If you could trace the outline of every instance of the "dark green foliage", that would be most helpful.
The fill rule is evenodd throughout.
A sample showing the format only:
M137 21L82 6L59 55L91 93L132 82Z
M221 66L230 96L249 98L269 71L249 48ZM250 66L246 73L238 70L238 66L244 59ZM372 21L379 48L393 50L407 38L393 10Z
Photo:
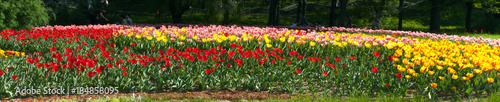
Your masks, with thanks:
M44 1L38 0L3 0L1 1L0 2L0 29L28 29L32 27L42 26L48 24L49 18L47 12L51 10L46 8L42 5Z
M49 4L48 6L53 10L53 14L55 14L55 18L54 19L50 19L50 24L53 25L85 25L90 23L89 20L88 15L90 11L87 8L86 2L82 2L87 0L78 0L81 2L70 2L63 4Z

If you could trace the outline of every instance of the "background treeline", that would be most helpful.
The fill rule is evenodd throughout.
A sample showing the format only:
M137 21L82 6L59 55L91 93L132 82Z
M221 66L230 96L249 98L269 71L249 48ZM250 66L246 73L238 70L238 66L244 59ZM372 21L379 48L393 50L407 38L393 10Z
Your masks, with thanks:
M319 22L323 26L347 26L347 19L352 18L352 24L354 27L411 30L441 32L465 32L465 28L471 33L475 31L484 33L500 31L500 14L499 10L500 6L500 1L496 0L42 0L46 9L37 12L45 11L50 25L70 25L74 24L79 25L89 24L88 14L95 9L105 9L109 12L104 15L111 21L107 22L101 22L102 24L115 23L120 20L119 15L128 14L133 19L134 23L146 23L150 24L163 23L209 24L245 25L266 26L264 25L288 26L301 20L299 15L302 14L305 19L311 23ZM4 17L0 14L0 23L7 24ZM1 14L5 14L5 6L1 6ZM0 29L6 28L0 25ZM41 24L47 24L47 22L42 22ZM2 3L2 5L10 5L8 4ZM89 5L89 1L93 2Z

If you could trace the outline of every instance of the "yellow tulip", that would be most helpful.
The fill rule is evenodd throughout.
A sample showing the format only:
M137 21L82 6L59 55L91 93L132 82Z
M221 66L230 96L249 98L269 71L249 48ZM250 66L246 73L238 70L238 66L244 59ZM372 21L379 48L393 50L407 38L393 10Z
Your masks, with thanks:
M310 46L315 46L317 44L313 41L311 41L310 44Z
M405 75L405 76L406 79L410 79L412 77L409 75Z
M403 72L407 70L404 68L398 68L399 73L400 72Z
M494 81L494 79L492 78L487 78L487 80L489 83L493 83Z
M466 76L469 78L471 78L475 75L471 73L467 73Z
M436 72L432 71L429 71L428 74L430 75L432 75Z
M474 73L477 74L481 74L482 72L482 70L478 69L474 69Z
M448 72L451 74L455 74L457 72L452 68L448 68Z
M428 68L424 66L423 65L420 69L420 72L423 73L428 71Z
M463 82L464 81L468 81L470 79L467 77L462 77Z
M371 46L371 44L367 43L364 44L366 48L370 48Z
M441 70L444 68L441 66L436 66L436 69Z
M281 42L285 42L286 40L286 38L285 37L281 37L280 40Z
M412 74L414 77L418 77L420 75L418 73L414 73Z
M437 83L431 83L431 87L436 88L437 87Z
M456 75L452 75L452 79L458 79L458 76Z

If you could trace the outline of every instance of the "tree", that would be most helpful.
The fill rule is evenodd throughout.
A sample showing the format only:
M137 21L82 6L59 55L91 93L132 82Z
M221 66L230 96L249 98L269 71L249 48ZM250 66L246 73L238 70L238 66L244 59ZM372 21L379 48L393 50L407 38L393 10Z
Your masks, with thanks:
M0 29L26 29L39 26L47 25L49 22L49 17L47 13L50 9L46 9L43 5L43 1L41 0L6 0L8 1L3 0L1 1L0 2Z
M297 26L298 25L304 25L301 21L301 20L306 18L306 12L307 0L297 0L297 15L296 22L298 22Z
M494 17L492 15L495 13L500 13L499 8L500 10L500 2L495 0L466 0L465 5L466 3L467 9L467 11L465 23L465 30L466 28L467 32L471 32L472 31L471 24L471 16L472 8L478 8L483 9L483 10L485 13L485 15L488 23L489 22L493 21ZM490 24L486 29L486 30L494 32L494 28L496 27L496 24Z
M470 24L471 26L470 22L471 24L471 14L473 5L471 4L474 4L470 1L465 3L467 7L466 20L465 28L467 31L468 32L472 30L471 28L470 30Z
M403 30L402 24L403 22L403 8L404 0L399 0L399 9L398 16L399 14L398 20L399 18L398 23L398 28L399 30Z
M331 0L330 12L329 19L329 24L330 26L334 26L335 24L336 9L338 1L339 0Z
M185 11L189 10L189 9L191 6L194 0L169 0L169 8L173 21L173 23L182 23L182 16L185 12Z
M342 26L343 28L345 26L344 22L345 20L345 16L347 4L347 0L340 0L340 5L341 3L340 8L341 10L339 19L338 20L338 26Z
M430 26L430 31L439 31L440 29L441 12L442 4L441 6L442 0L431 0L431 9Z
M370 4L372 5L372 9L371 11L374 16L372 20L372 28L376 28L374 29L380 28L380 22L384 12L383 12L386 5L386 0L370 0Z
M269 14L268 25L272 26L276 26L279 25L280 21L279 23L279 0L271 0L269 11Z
M226 25L229 23L229 9L230 9L228 5L230 5L229 2L231 1L227 0L222 0L224 12L224 17L223 15L224 18L222 22L225 26Z

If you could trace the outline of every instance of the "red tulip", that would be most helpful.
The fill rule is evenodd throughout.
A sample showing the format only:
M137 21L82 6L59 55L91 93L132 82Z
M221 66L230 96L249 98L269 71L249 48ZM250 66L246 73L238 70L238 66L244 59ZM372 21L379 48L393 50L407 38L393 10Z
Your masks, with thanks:
M99 68L95 68L95 70L97 73L101 73L103 71Z
M335 57L335 59L334 57L335 61L340 62L341 60L341 58L339 58Z
M5 74L1 69L0 71L0 76Z
M396 58L396 56L389 56L389 59L387 60L393 61L393 58Z
M40 68L43 66L42 64L38 63L35 64L35 65Z
M12 78L13 80L17 80L18 76L17 78L17 75L13 75Z
M399 79L400 78L402 77L400 73L396 73L398 74L396 75Z
M385 86L388 87L389 87L389 83L386 83Z
M123 50L125 52L127 52L129 49L130 48L124 47Z
M56 47L52 47L51 46L50 51L56 51L58 49Z
M287 65L290 65L292 63L289 61L288 60Z
M378 57L380 56L380 53L379 52L375 52L374 51L373 56Z
M126 70L128 69L126 68L122 66L121 65L120 69L125 71Z
M300 74L302 71L298 69L295 70L295 71Z
M34 60L32 58L28 58L25 60L29 63L34 63Z
M230 46L230 47L235 48L236 46L236 45L231 43Z
M131 45L132 46L136 46L136 44L132 42Z
M336 73L334 74L338 73L337 69L334 73Z
M322 73L323 75L327 75L329 74L325 71L323 71Z
M300 55L299 56L298 54L297 59L302 59L304 57Z
M74 52L69 48L65 48L66 52L70 53Z
M379 70L375 67L373 67L372 70L373 73L377 73Z
M350 58L354 60L355 59L357 58L355 57L354 57L351 55L350 54Z
M123 75L127 76L129 73L125 71L124 71Z
M332 64L328 65L332 68L337 68L336 65Z

